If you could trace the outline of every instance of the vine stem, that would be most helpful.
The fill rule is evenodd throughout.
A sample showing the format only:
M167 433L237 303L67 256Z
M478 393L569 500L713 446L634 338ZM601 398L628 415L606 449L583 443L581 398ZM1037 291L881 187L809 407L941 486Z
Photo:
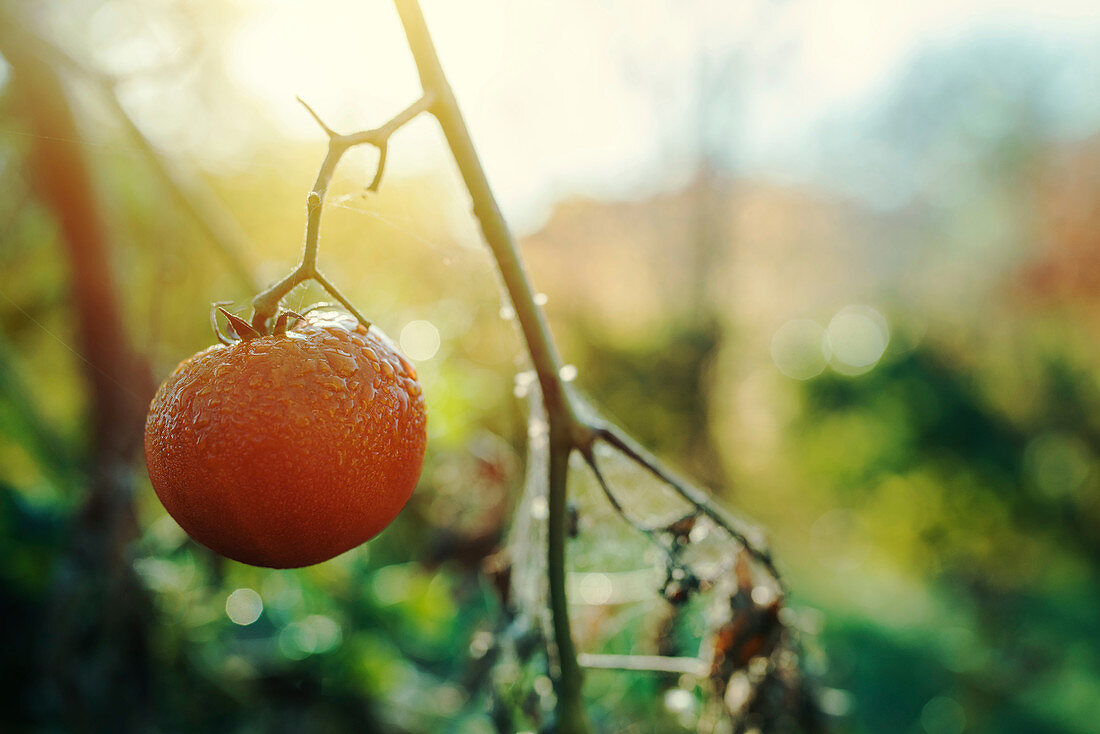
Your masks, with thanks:
M593 451L597 442L604 443L661 480L701 512L711 518L767 570L781 590L784 584L769 552L755 528L728 513L704 491L683 480L611 424L577 417L582 406L566 388L560 375L561 361L543 312L538 305L515 242L493 194L454 95L445 76L417 0L394 0L426 96L431 96L430 113L437 119L470 195L474 211L512 303L538 379L548 423L549 445L547 575L557 669L554 682L557 695L556 730L561 734L579 734L590 731L582 699L582 670L571 634L566 587L565 547L568 530L567 485L570 455L576 449L588 460L614 508L626 516L598 470Z
M561 734L577 734L590 731L582 700L582 675L571 633L566 587L567 485L570 454L578 444L578 434L588 430L576 414L560 376L561 362L543 313L534 298L534 292L519 255L517 245L501 213L452 90L446 78L417 0L394 0L425 94L434 95L431 111L439 123L472 200L473 210L508 292L538 379L548 421L549 449L547 571L557 673L554 679L557 700L556 725Z

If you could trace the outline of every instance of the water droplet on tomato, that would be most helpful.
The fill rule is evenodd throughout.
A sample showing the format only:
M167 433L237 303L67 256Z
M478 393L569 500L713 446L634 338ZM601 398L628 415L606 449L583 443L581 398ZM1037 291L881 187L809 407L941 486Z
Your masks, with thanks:
M328 362L338 374L345 376L349 376L355 373L358 368L356 361L349 355L342 352L335 352L328 355Z
M321 375L316 381L327 390L334 393L346 389L346 384L342 379L334 375Z

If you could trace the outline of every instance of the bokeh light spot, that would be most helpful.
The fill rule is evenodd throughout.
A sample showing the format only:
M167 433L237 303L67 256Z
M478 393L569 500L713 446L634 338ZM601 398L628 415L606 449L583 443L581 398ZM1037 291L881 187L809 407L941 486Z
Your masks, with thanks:
M754 603L759 606L765 607L773 603L777 597L776 592L770 587L762 585L757 585L752 590L750 595Z
M1027 447L1025 453L1025 466L1035 486L1048 496L1057 498L1069 495L1078 489L1088 476L1092 462L1091 452L1082 440L1075 436L1061 433L1045 433L1032 440Z
M826 337L832 357L834 369L843 374L856 375L869 371L881 358L885 351L889 341L889 330L885 318L876 310L868 306L848 306L838 312L830 322L826 331Z
M960 704L954 699L950 697L937 697L932 699L923 707L920 718L923 727L927 734L960 734L964 731L966 724L965 712Z
M582 576L579 586L580 595L585 604L596 605L602 605L607 603L612 596L613 588L610 579L604 573L589 573Z
M823 712L833 716L846 716L850 714L853 706L853 699L851 694L845 690L828 688L821 691L819 702Z
M514 380L514 384L513 393L516 397L521 399L528 396L530 388L536 383L536 374L532 371L524 371L516 374Z
M237 589L227 596L225 607L227 616L234 623L243 626L251 625L258 619L263 610L263 604L261 596L255 590L246 587Z
M537 676L533 682L533 687L536 693L543 698L547 698L553 695L554 691L552 682L550 678L546 676Z
M664 699L664 704L667 709L674 713L679 713L691 711L695 705L695 697L690 691L679 688L675 688L666 692Z
M370 585L375 598L381 605L388 606L402 603L408 599L409 589L413 573L413 564L392 564L379 569L375 574Z
M785 323L774 333L771 344L771 354L776 367L787 377L800 380L807 380L822 373L826 367L828 356L825 350L825 331L817 322L807 319L795 319Z
M313 654L325 653L337 647L342 642L342 629L332 618L322 615L310 615L300 622L293 623L284 628L278 638L279 649L287 658L298 660Z
M441 343L440 333L433 323L423 320L414 320L405 325L400 334L399 340L401 348L406 355L414 361L425 361L431 359L438 353Z

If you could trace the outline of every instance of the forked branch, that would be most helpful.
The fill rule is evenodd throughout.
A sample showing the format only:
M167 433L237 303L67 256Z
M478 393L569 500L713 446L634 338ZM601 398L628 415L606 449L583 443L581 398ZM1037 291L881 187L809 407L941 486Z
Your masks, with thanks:
M342 293L317 268L317 256L321 217L325 195L336 168L342 157L350 148L365 144L375 146L379 151L377 171L369 189L375 192L380 184L385 164L388 140L392 134L420 114L430 109L434 96L430 91L426 91L421 97L380 127L344 135L335 132L309 105L299 98L301 103L329 138L328 150L312 188L307 196L307 228L301 259L295 269L282 279L255 297L252 302L253 312L252 327L261 333L267 333L269 322L275 317L280 301L298 285L309 280L315 281L361 323L369 327L370 323Z

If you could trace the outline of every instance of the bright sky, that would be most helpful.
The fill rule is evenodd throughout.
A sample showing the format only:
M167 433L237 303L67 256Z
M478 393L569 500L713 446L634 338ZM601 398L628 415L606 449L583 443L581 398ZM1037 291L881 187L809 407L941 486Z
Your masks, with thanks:
M521 229L534 226L563 191L614 196L677 184L687 172L697 124L702 78L724 109L735 111L713 136L730 138L740 165L752 168L780 165L812 147L815 128L832 114L867 103L917 51L980 30L1021 31L1055 45L1100 47L1100 8L1094 0L925 0L870 3L865 0L791 0L784 2L709 0L422 0L425 14L502 206ZM268 105L279 125L296 138L317 139L318 131L293 98L301 94L337 129L351 130L379 123L413 99L418 85L394 10L383 0L254 0L244 22L231 40L231 74ZM403 132L391 147L390 167L432 164L441 151L433 127L424 121Z

